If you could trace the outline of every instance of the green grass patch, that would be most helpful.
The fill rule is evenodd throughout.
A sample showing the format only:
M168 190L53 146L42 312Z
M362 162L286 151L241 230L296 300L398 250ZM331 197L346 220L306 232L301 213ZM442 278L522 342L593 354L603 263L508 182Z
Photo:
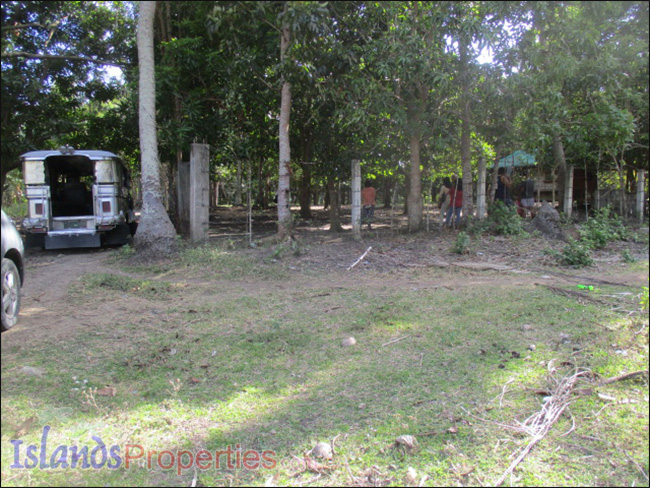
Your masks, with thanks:
M171 283L164 281L158 281L150 279L139 279L128 276L109 273L95 273L82 276L70 286L70 295L80 297L95 297L102 298L111 297L117 294L138 296L150 299L164 299L171 293L173 286Z
M22 440L21 461L29 444L40 445L44 425L51 426L48 445L98 446L92 435L125 454L126 445L141 445L146 451L222 450L226 447L273 451L277 465L273 470L211 469L197 472L200 485L264 485L271 476L278 485L309 484L315 486L371 484L402 486L409 466L430 486L491 484L502 474L516 451L528 443L529 437L503 425L517 426L543 406L543 397L535 391L549 388L577 367L590 372L578 386L594 392L576 397L569 411L515 471L513 483L530 486L647 485L648 395L647 375L598 387L597 380L647 368L647 314L638 313L638 289L625 291L603 288L591 294L603 302L581 302L534 285L510 284L496 275L489 285L425 286L449 280L448 271L428 270L410 276L423 286L405 285L398 276L359 274L355 284L333 274L322 279L296 273L293 281L256 288L237 287L241 277L274 280L273 267L256 270L255 257L206 247L186 251L169 269L185 271L185 276L216 276L232 286L206 294L206 287L188 285L180 295L172 282L114 274L85 275L70 288L70 296L90 304L110 293L114 297L164 298L168 302L154 321L134 319L104 330L70 329L55 345L48 336L26 346L3 339L2 486L6 485L190 485L195 471L166 471L139 460L129 469L14 469L14 439ZM318 442L335 440L335 457L321 474L307 471L299 461ZM406 452L393 447L396 437L408 434L418 438L417 450ZM358 344L343 348L341 340L353 335ZM25 374L25 365L40 370L42 375ZM115 389L115 396L98 394L108 386ZM627 311L615 311L611 305L623 303Z

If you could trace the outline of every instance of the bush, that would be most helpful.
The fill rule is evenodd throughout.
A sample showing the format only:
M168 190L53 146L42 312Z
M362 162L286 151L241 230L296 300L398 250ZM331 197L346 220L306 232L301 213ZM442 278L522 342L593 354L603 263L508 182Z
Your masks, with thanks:
M582 242L571 239L569 239L568 244L563 249L559 256L562 263L570 266L579 267L590 266L594 261L590 254L591 248L587 243Z
M469 251L470 237L466 232L462 231L458 235L455 243L452 249L453 252L459 254L467 254Z
M489 206L488 215L488 220L492 223L492 228L497 235L523 235L527 234L524 229L522 220L517 213L516 207L512 206L504 205L503 202L498 201Z
M620 217L612 213L610 207L608 206L594 212L594 216L587 221L580 229L580 239L593 248L598 249L605 247L610 241L619 240L627 240L630 236Z

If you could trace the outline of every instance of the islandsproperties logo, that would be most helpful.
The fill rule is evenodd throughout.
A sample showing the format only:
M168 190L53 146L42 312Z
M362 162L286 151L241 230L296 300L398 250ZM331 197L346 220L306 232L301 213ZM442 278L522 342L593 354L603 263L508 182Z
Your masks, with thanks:
M20 439L10 440L13 447L13 462L10 467L14 469L117 469L121 467L128 469L134 466L146 466L148 470L155 467L165 470L175 470L179 476L186 470L195 468L201 470L216 469L244 469L248 470L273 469L277 466L275 451L244 450L239 443L235 447L228 445L225 449L209 450L155 450L147 449L139 444L126 444L123 448L116 444L109 446L98 436L91 436L91 443L82 446L74 445L48 445L48 437L52 427L47 425L43 428L40 444L24 445L24 441Z

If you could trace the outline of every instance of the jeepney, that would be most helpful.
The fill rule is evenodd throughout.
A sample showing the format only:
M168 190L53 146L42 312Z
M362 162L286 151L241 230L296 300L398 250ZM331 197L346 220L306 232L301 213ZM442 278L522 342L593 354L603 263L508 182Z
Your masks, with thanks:
M75 150L69 146L55 150L46 150L27 152L21 156L25 186L25 193L28 203L28 215L23 222L27 245L50 249L89 247L125 244L135 231L136 223L130 191L130 178L127 170L118 156L110 152L97 150Z

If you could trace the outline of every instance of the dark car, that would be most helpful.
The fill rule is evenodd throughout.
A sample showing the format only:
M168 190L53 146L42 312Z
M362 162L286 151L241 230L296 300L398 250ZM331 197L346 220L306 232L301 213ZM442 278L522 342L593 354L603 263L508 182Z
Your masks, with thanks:
M1 242L2 262L1 266L2 278L2 294L1 327L3 331L12 327L16 324L20 308L20 291L24 278L24 251L23 242L13 223L2 210L1 215Z

